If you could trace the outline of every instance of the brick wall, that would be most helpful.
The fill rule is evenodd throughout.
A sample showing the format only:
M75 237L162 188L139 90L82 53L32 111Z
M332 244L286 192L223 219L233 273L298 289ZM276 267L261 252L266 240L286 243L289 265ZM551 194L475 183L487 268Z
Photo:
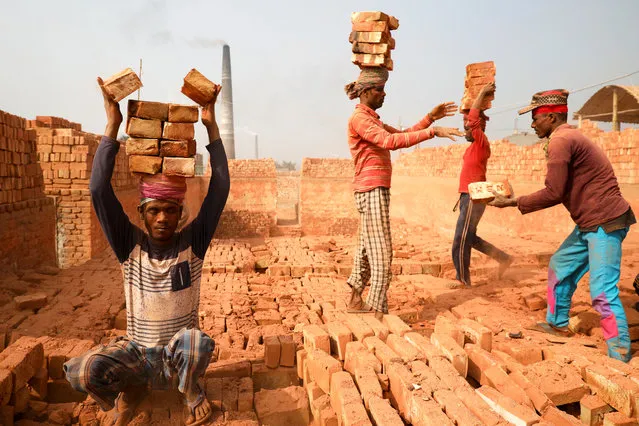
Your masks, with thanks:
M37 160L35 138L35 132L26 128L26 119L0 111L0 242L0 270L11 268L29 268L44 264L55 264L54 238L55 230L55 214L52 200L45 196L42 176Z
M107 247L107 242L101 230L91 204L89 182L93 160L101 136L76 130L81 126L56 117L39 117L28 124L47 127L35 127L38 158L44 180L44 192L55 199L56 213L56 248L58 265L64 268L83 263L90 259L95 254ZM123 148L117 155L112 182L115 190L126 189L133 187L135 180L128 170L128 161ZM66 126L66 128L56 128L56 126Z
M269 236L276 222L277 182L277 175L274 159L261 159L257 160L229 160L229 168L231 183L229 196L215 235L216 238L227 238L257 236ZM202 181L202 197L206 193L208 186L208 177Z
M357 231L358 221L358 215L354 205L352 189L352 180L354 171L352 160L348 159L331 159L303 158L301 171L299 221L304 235L331 235L352 234Z

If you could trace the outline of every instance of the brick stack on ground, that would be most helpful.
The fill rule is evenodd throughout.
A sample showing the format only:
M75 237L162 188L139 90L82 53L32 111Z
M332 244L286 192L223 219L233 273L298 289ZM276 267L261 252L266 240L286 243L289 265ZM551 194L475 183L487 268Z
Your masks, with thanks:
M395 30L399 27L399 23L396 18L379 11L368 11L366 12L355 12L351 14L352 31L349 37L349 41L352 45L352 52L351 62L361 67L383 67L389 70L393 70L393 62L391 58L391 52L395 47L395 41L391 35L391 30Z
M495 82L495 77L496 69L493 61L489 61L485 62L468 64L466 67L466 72L464 96L461 101L460 107L460 111L466 110L471 108L480 91L486 84ZM486 96L480 108L481 110L485 110L491 108L494 95L492 96Z

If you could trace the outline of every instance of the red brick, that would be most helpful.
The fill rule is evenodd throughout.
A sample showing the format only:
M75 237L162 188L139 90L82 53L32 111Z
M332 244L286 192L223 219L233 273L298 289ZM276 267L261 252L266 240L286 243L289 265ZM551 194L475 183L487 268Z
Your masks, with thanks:
M368 315L362 315L361 317L368 326L373 330L375 337L377 337L384 342L389 334L388 328L380 321L374 316Z
M470 345L466 345L465 350L468 356L468 375L477 381L480 385L487 385L489 382L485 375L485 371L494 366L496 366L505 370L505 367L501 364L500 360L490 353L475 345Z
M13 390L13 377L11 371L8 369L0 369L0 406L5 405L9 402L10 397Z
M429 360L436 357L441 357L443 356L440 352L427 338L420 334L416 332L405 333L404 337L407 341L424 354L427 359Z
M198 107L194 105L188 105L168 104L168 121L173 122L190 122L194 123L198 121L199 115Z
M431 336L431 342L452 364L462 377L466 377L468 369L468 357L464 350L449 336L444 335L444 336L433 333Z
M157 139L133 138L129 138L126 142L126 155L144 155L155 156L159 155L159 140Z
M420 385L426 394L431 395L437 390L444 389L451 389L444 384L443 384L435 372L422 361L415 361L410 363L410 368L416 383Z
M547 407L555 406L545 393L541 391L541 389L528 380L520 371L513 371L509 374L509 378L513 380L520 388L524 390L532 402L534 407L539 413L543 413Z
M222 380L222 411L238 411L239 384L238 379L233 377L223 377Z
M427 359L423 354L406 340L402 337L395 334L389 334L387 338L386 343L391 350L398 354L405 363L408 363L417 360L421 360L423 361Z
M43 346L34 338L25 336L20 338L0 353L0 370L10 370L12 374L13 390L19 389L25 386L30 378L42 367L44 360Z
M533 409L519 404L512 399L502 394L496 390L487 386L483 386L476 390L477 394L495 411L507 421L516 425L528 426L537 423L540 419Z
M203 75L195 69L192 69L185 77L183 86L181 90L182 93L201 106L206 106L215 96L221 88L221 86L217 85L209 80Z
M147 119L153 119L163 121L167 121L169 109L169 105L165 103L144 101L140 101L131 99L128 102L128 117L135 117Z
M330 391L331 405L335 410L337 415L341 420L341 424L355 424L359 421L368 420L368 417L360 395L350 374L346 372L336 372L331 379L331 386Z
M194 127L193 123L180 123L164 122L163 126L162 137L163 139L176 140L190 140L194 139Z
M382 364L374 354L368 351L362 343L357 341L347 343L344 364L344 369L354 375L356 369L359 367L368 366L372 368L377 373L382 373Z
M160 157L153 156L131 155L129 158L129 167L131 172L143 173L148 174L155 174L161 171L162 167L163 159Z
M630 418L619 412L615 412L613 413L607 413L604 417L603 426L635 426L639 425L636 418Z
M608 368L602 365L592 365L585 368L586 377L585 380L602 399L614 408L629 417L635 415L639 401L639 385L626 377L620 375Z
M363 12L353 12L351 15L351 22L354 23L376 21L381 21L388 22L390 31L398 28L399 24L398 20L394 16L388 15L380 11L365 11Z
M371 419L376 426L403 426L404 424L396 410L392 408L388 400L376 396L372 396L369 401L369 408Z
M484 425L482 421L472 413L456 395L453 391L442 389L434 392L434 398L444 410L447 416L458 425L470 425L477 426Z
M346 348L347 343L352 342L352 334L349 328L345 325L341 323L335 322L331 322L327 324L327 331L329 335L330 341L331 353L337 356L342 362L345 358Z
M376 372L370 367L363 367L355 370L354 379L367 409L369 409L369 399L374 396L382 397L382 390Z
M323 329L317 325L309 325L304 327L303 331L304 345L305 348L309 354L316 349L321 350L329 354L331 353L330 346L330 337L328 333Z
M327 353L316 348L314 351L310 352L306 360L307 366L309 370L311 380L317 383L317 384L325 393L329 393L332 374L343 370L339 361L332 357Z
M252 370L250 361L224 360L226 361L219 361L209 364L205 372L205 377L208 378L235 377L246 377L251 376L251 372Z
M29 309L33 310L43 308L47 303L47 297L46 293L34 293L21 296L14 297L14 301L17 309Z
M550 407L542 414L541 420L557 426L581 426L582 424L578 419L570 415L555 407Z
M296 352L296 345L291 335L283 335L279 337L281 348L280 365L287 367L291 367L295 366Z
M429 359L429 366L437 375L445 386L452 390L456 390L460 388L467 389L472 389L469 383L461 376L456 368L445 358L437 357L438 358Z
M497 343L493 342L493 348L508 354L520 363L524 365L530 365L542 361L542 351L540 346L531 344L515 342L508 342L510 343L501 342Z
M462 330L458 325L459 321L450 317L449 315L441 314L436 316L434 332L440 335L446 335L451 337L460 347L464 347L465 336Z
M374 336L370 336L365 338L363 342L366 347L381 363L384 368L385 373L389 364L393 362L402 362L401 357L386 344L378 338Z
M27 410L30 397L29 388L26 386L21 387L21 388L14 390L14 392L11 396L10 402L8 403L14 407L14 413L23 413Z
M524 301L526 305L531 311L535 311L545 309L547 305L546 300L539 296L540 295L533 294L524 297Z
M163 156L162 171L165 175L169 175L187 177L191 177L195 176L195 158L164 157Z
M52 380L48 382L47 397L47 401L51 403L83 402L86 398L87 394L74 390L66 379L62 379L60 380Z
M353 334L354 338L359 341L363 341L367 337L374 336L374 332L370 326L362 319L358 316L353 314L347 314L345 317L346 322L346 326L350 329Z
M138 137L143 138L158 139L162 137L162 121L158 120L154 120L142 119L134 117L129 119L127 126L127 134L131 137Z
M142 87L142 82L131 68L126 68L126 69L110 77L106 80L104 80L103 85L106 92L117 102L118 102Z
M613 411L613 409L597 395L587 395L582 398L580 402L581 414L580 418L582 423L589 426L601 426L603 423L604 415L609 412Z
M352 31L369 31L367 32L376 31L389 31L388 22L382 21L366 21L362 22L354 22L352 25Z
M484 373L489 384L503 394L507 395L519 404L533 408L534 408L532 402L524 390L517 385L499 366L494 366L487 369Z
M570 366L564 366L552 361L543 361L529 366L524 373L525 377L547 395L550 400L557 406L559 406L580 401L583 396L590 392L575 369Z
M297 351L296 355L297 367L298 377L303 380L304 374L305 363L306 361L308 352L304 349L304 350Z
M412 331L409 325L408 325L396 315L386 314L383 318L383 324L388 328L390 333L393 333L403 337L405 333Z
M444 413L437 402L427 395L424 394L422 390L416 390L411 393L410 414L410 420L413 425L418 426L438 426L442 425L449 426L453 426L454 424Z
M178 140L174 141L168 140L162 140L160 144L160 155L164 157L190 157L196 154L196 144L195 140L191 139L192 140Z
M413 418L411 415L411 406L413 399L413 395L412 393L414 389L413 383L413 374L409 371L407 367L399 363L391 363L388 367L387 375L389 376L391 392L397 404L398 411L404 419L410 422Z
M465 318L463 318L458 320L459 327L463 332L466 338L486 351L491 352L492 350L492 332L491 330L475 321Z
M265 336L264 339L264 362L266 366L270 368L274 368L278 367L280 362L281 348L280 339L276 336Z
M255 394L255 410L261 424L265 424L277 426L292 425L306 425L310 423L308 395L303 388L296 386L291 386L286 388L273 390L262 390Z
M389 53L391 49L389 45L385 43L373 43L357 42L353 42L352 48L352 52L355 53L378 54L384 54Z
M503 423L500 416L494 411L490 407L473 389L457 389L453 391L457 397L464 403L469 410L487 426L494 426Z

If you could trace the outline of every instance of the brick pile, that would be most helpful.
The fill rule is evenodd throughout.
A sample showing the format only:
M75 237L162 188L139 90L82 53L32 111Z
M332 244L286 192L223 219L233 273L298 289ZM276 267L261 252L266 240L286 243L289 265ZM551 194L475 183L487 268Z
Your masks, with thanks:
M91 258L93 251L99 251L107 245L99 242L104 239L91 206L89 187L89 181L95 153L101 136L69 128L35 127L38 161L45 184L45 194L56 198L57 220L57 241L58 263L62 268L78 264ZM128 171L128 161L122 149L117 155L112 184L115 189L133 188L134 181ZM39 122L50 122L52 126L57 121L39 117Z
M130 138L127 140L126 151L129 156L129 164L131 172L149 174L161 173L168 175L191 177L195 176L195 164L196 142L194 138L194 124L199 118L199 112L197 106L191 106L143 101L129 100L128 105L127 132Z
M1 264L23 267L30 267L42 263L51 263L55 261L54 240L55 217L53 209L53 200L45 196L43 178L37 161L36 142L36 132L27 128L28 121L23 118L0 111L0 224L0 239L2 243L0 250Z
M495 82L495 75L496 71L494 62L490 61L485 62L468 64L466 68L465 88L463 97L460 104L460 111L467 110L471 108L475 99L477 98L481 90L486 84ZM492 101L494 98L494 94L485 96L483 103L480 107L481 110L489 109L492 105Z
M76 123L60 117L46 116L36 116L36 120L27 120L27 128L45 127L52 128L66 128L81 131L82 127L80 123Z
M393 62L391 58L391 50L395 48L395 41L391 35L391 30L396 30L399 26L398 19L379 11L372 11L370 12L355 12L351 14L352 30L349 37L349 42L352 43L352 52L351 62L361 67L383 67L389 70L393 70Z

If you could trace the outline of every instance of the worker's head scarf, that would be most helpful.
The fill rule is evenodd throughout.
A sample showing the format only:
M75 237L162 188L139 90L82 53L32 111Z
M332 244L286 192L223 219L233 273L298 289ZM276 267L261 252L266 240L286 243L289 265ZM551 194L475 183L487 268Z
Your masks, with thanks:
M357 80L346 85L344 89L347 95L351 100L359 97L365 90L384 85L388 79L389 73L387 69L382 67L363 67Z
M185 197L187 186L185 177L176 176L169 176L160 173L153 175L141 175L138 186L140 197L140 206L155 200L168 201L176 204L181 205Z

